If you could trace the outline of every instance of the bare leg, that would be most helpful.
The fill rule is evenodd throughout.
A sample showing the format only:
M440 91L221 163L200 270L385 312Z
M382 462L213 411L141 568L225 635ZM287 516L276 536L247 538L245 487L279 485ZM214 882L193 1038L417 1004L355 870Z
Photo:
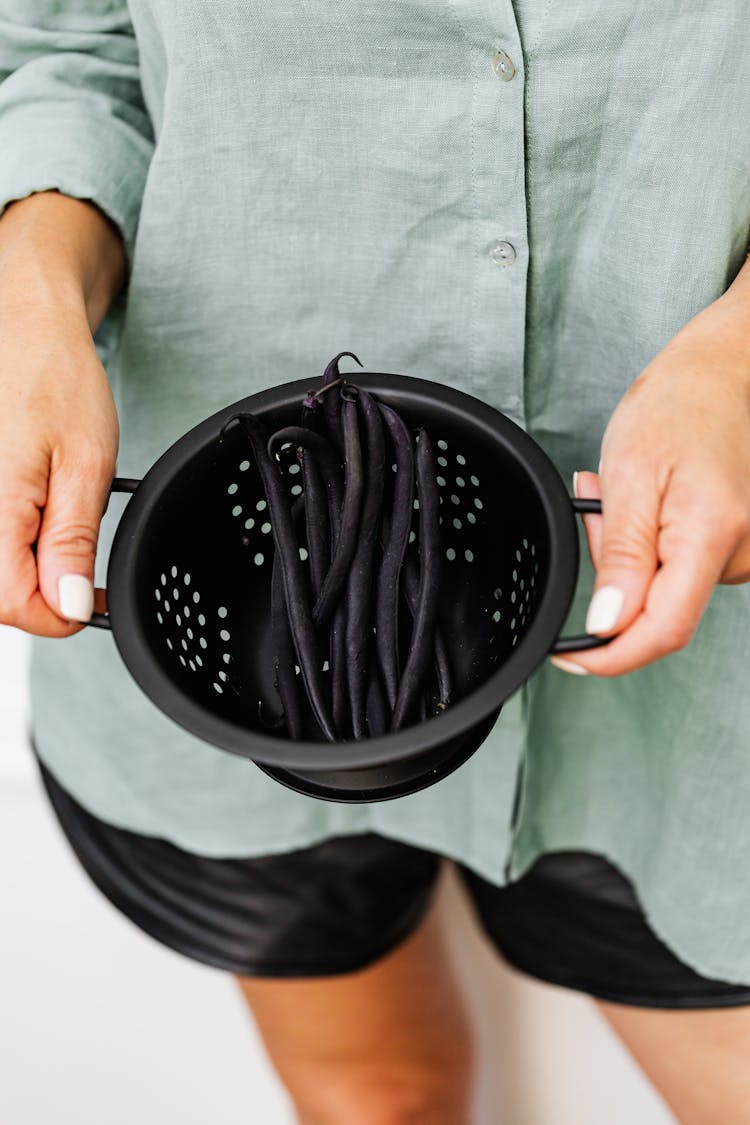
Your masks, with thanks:
M597 1001L597 1007L616 1032L683 1125L750 1125L750 1006L704 1010L661 1010Z
M254 1016L274 1066L293 1099L303 1125L468 1125L472 1061L470 1024L451 970L434 907L418 930L397 949L363 971L332 977L275 980L241 977L237 979Z

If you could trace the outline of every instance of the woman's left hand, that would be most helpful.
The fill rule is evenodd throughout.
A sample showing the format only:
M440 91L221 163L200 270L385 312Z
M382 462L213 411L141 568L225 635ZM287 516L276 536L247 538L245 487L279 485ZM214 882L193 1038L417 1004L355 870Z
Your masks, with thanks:
M632 383L611 416L602 441L599 473L579 472L575 483L578 496L602 498L602 515L584 515L590 554L597 573L594 593L587 615L586 632L617 637L604 647L549 658L565 670L611 677L629 672L685 647L693 637L716 583L737 584L750 581L750 269L748 264L724 295L686 325Z

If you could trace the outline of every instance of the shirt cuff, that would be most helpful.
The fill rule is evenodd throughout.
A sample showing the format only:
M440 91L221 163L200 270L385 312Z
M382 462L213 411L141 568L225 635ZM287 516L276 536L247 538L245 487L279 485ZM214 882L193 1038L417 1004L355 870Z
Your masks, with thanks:
M132 263L139 213L153 146L151 142L121 119L91 114L89 103L36 101L3 110L0 119L0 214L10 202L40 191L56 189L70 197L93 201L118 227L122 236L129 272Z

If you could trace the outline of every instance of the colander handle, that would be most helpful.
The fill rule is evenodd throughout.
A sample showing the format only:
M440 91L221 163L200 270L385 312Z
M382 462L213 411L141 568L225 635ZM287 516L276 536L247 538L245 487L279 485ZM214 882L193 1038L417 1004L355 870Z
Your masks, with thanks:
M585 633L578 636L558 637L550 649L549 653L567 653L600 647L609 643L613 640L615 636L603 637ZM590 513L601 514L602 510L601 499L571 497L571 503L576 513Z
M139 479L114 477L110 487L110 495L115 492L124 493L133 493L141 483ZM96 628L111 629L108 613L93 613L87 624ZM96 592L102 594L106 594L105 590L99 588Z

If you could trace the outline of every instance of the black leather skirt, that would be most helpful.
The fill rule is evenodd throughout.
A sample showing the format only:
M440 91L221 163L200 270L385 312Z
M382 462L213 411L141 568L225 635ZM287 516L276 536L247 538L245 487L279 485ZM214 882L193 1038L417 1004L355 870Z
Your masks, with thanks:
M307 977L346 973L366 967L395 947L418 925L430 904L442 856L374 833L339 836L300 850L253 858L213 858L190 853L164 839L142 835L103 822L75 801L37 757L43 785L60 824L76 856L98 889L143 932L183 955L242 976ZM529 976L609 1001L656 1008L713 1008L750 1004L750 983L746 986L703 977L677 957L650 929L630 882L604 858L588 851L563 851L544 854L520 879L500 888L459 864L457 868L488 937L506 961Z

